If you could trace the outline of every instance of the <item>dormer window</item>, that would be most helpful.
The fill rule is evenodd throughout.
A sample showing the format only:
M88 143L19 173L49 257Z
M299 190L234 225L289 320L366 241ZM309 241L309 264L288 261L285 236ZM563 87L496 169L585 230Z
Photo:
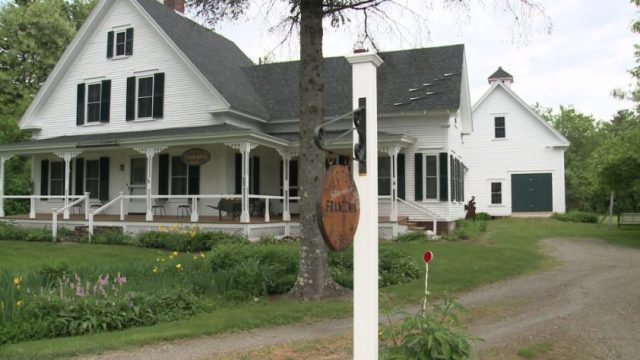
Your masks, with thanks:
M127 28L125 29L121 29L108 32L107 43L107 58L120 58L130 56L133 54L133 28Z

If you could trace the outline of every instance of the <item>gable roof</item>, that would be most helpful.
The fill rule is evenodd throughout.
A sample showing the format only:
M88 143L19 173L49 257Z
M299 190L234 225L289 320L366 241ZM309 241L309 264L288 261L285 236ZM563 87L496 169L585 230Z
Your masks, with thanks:
M213 86L218 90L233 109L261 117L267 118L268 114L262 106L262 102L242 72L241 67L254 66L253 62L238 48L236 44L220 35L178 14L156 0L136 0Z
M567 147L570 145L570 141L556 129L550 124L546 121L532 108L512 90L507 86L500 82L494 82L491 86L473 106L472 112L475 112L478 108L496 89L501 88L526 110L531 116L549 130L561 143L560 147Z
M464 45L446 46L377 53L384 60L377 73L378 91L378 112L382 114L448 110L457 110L460 105L462 82L462 71L464 59ZM299 89L298 85L299 75L299 61L286 62L245 67L244 71L261 98L272 119L297 119L299 112ZM325 101L325 115L332 116L349 112L352 107L352 67L344 57L333 57L324 59Z

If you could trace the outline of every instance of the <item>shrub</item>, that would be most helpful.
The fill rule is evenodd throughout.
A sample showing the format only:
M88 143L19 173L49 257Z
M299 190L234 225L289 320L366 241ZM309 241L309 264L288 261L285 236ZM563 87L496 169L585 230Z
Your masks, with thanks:
M57 262L59 263L46 264L42 266L38 272L42 279L42 285L44 288L48 288L57 283L57 282L70 274L70 269L68 264L63 262Z
M447 297L443 305L436 305L425 311L420 311L416 316L407 316L397 324L392 323L383 327L381 333L382 359L415 359L419 360L444 359L471 359L471 342L479 340L468 335L458 323L457 313L465 309L461 305Z
M28 230L9 223L0 222L0 239L5 240L16 240L20 241L25 240L28 232Z
M422 241L426 241L429 239L424 231L411 231L406 233L405 233L398 236L395 240L399 242L403 242Z
M209 255L211 268L215 275L222 292L237 291L244 292L251 296L261 296L269 294L282 294L287 292L294 284L297 276L299 257L297 248L278 246L270 244L221 244L212 250Z
M410 282L420 277L421 271L418 265L412 259L396 249L385 247L379 248L379 286L382 287ZM339 284L349 288L353 288L353 248L346 251L330 253L330 272L334 280Z
M96 232L91 238L91 242L97 244L108 244L115 245L130 244L134 241L128 234L124 234L122 230L114 229L102 229Z
M567 222L588 223L598 223L599 215L594 213L579 211L571 211L563 214L561 213L553 213L551 218L561 221Z
M8 323L0 333L0 344L11 343L46 338L80 335L117 330L138 326L147 326L161 322L178 320L194 315L199 309L201 304L197 297L185 289L179 288L165 294L150 296L131 293L126 296L106 299L91 297L79 298L69 301L56 296L41 295L26 299L13 322Z
M174 232L158 231L146 232L138 236L137 241L139 245L143 247L164 249L183 252L188 251L207 251L220 244L245 243L249 242L246 238L236 235L230 235L220 232L203 232L195 230L187 232Z
M485 221L492 220L492 216L485 212L480 212L478 213L477 213L475 218L476 220Z
M483 221L457 220L455 229L451 233L445 236L445 239L451 241L469 239L474 238L478 236L482 233L486 231L488 225L487 221Z

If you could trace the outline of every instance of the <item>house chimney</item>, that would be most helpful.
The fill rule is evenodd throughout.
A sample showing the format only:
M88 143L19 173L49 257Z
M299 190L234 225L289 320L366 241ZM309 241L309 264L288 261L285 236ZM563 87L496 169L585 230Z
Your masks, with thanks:
M513 76L504 70L500 66L493 74L489 76L488 81L490 85L492 85L497 82L499 82L503 84L509 88L514 81L514 80Z
M165 6L178 12L181 14L184 14L185 8L185 1L183 0L164 0L164 2Z

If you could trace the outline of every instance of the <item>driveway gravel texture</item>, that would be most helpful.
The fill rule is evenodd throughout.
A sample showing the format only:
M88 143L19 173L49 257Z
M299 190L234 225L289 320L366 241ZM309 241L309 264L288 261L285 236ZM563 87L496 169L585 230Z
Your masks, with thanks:
M559 260L560 265L543 272L498 282L460 295L459 300L471 312L465 321L470 334L485 339L473 345L480 359L522 359L514 354L519 347L539 343L550 344L554 350L540 358L551 359L597 359L640 360L640 250L612 245L598 239L580 240L547 239L541 243L547 252ZM320 321L316 323L285 326L170 342L82 357L81 359L109 360L152 359L213 359L225 355L246 352L257 348L299 341L322 339L342 334L348 336L352 326L352 319Z

